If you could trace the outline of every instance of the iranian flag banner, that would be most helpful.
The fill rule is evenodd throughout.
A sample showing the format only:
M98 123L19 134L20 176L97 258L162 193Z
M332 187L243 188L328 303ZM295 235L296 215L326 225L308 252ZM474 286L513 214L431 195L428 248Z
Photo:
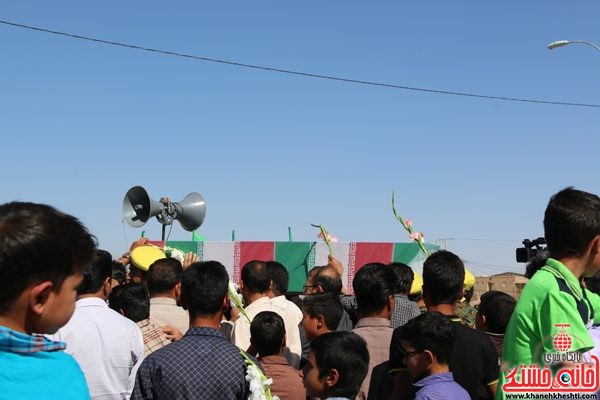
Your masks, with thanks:
M223 264L234 282L239 282L243 265L251 260L277 261L286 267L289 273L289 292L302 292L309 270L316 266L326 265L328 261L329 250L324 242L275 242L253 241L217 242L167 241L167 246L179 249L184 252L195 252L202 261L215 260ZM352 281L355 274L363 265L372 262L378 262L386 264L393 262L402 262L419 269L424 257L417 243L350 242L342 243L331 243L333 256L345 266L342 280L345 286L352 292ZM438 246L426 244L427 250L431 252L437 250ZM163 242L152 242L160 246Z

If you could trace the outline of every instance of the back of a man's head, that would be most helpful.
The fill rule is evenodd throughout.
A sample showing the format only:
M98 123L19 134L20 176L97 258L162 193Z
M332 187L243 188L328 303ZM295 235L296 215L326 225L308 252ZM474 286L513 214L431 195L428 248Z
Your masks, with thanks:
M104 250L97 250L96 255L92 263L87 265L84 270L83 279L77 290L78 295L94 294L98 293L107 282L110 283L110 279L112 276L112 258L111 254Z
M460 298L463 289L463 285L465 274L464 265L458 256L448 251L442 250L431 254L425 261L423 265L423 287L424 295L428 306L433 306L441 304L452 304Z
M81 272L94 256L96 245L95 239L81 223L78 219L57 210L50 206L32 203L14 202L0 205L0 314L7 312L17 298L27 287L46 281L52 282L54 291L58 291L66 278Z
M272 291L275 296L279 296L286 295L288 289L289 279L289 274L286 268L280 263L276 261L268 261L266 263L269 275L272 282Z
M600 198L596 195L568 187L552 196L546 209L544 219L544 227L546 243L551 257L557 259L568 257L582 257L594 238L600 234Z
M338 296L332 293L316 293L307 295L303 298L302 307L303 312L307 314L311 318L315 318L319 315L322 315L325 324L330 331L335 331L339 324L345 311Z
M386 306L390 297L394 295L396 284L395 276L389 267L381 263L369 263L360 268L353 278L353 287L356 298L358 309L363 317L375 314L383 310Z
M414 278L414 273L411 267L403 263L395 262L388 265L394 274L397 280L397 286L394 294L402 294L406 295L410 292L411 288Z
M241 273L241 278L244 289L252 293L259 293L261 294L267 292L271 286L271 278L266 263L263 261L254 260L247 263L243 266Z
M159 259L150 265L146 278L146 283L150 296L164 295L171 293L182 280L183 270L181 263L176 258L167 258Z
M404 325L399 328L399 334L400 340L409 343L417 352L421 353L428 349L436 358L438 363L445 364L449 363L455 336L453 323L448 318L437 312L426 312L410 320Z
M331 332L320 335L311 342L310 350L315 356L316 366L311 366L318 368L319 374L319 379L322 379L330 374L330 371L335 369L338 374L338 381L331 389L331 393L326 394L331 397L341 397L354 398L358 392L363 381L367 375L369 364L369 354L365 340L353 332L342 331L340 332Z
M149 297L145 286L141 283L130 282L113 288L108 298L110 308L121 313L127 318L134 322L138 322L149 318L150 306Z
M503 292L497 291L490 291L481 295L480 299L480 303L478 307L478 312L480 315L485 317L485 324L488 332L496 334L504 334L516 305L516 300L511 296Z
M323 292L329 293L340 294L343 286L340 274L333 267L329 266L321 266L312 278L312 285L315 287L320 287Z
M202 316L213 316L222 311L224 306L224 300L228 292L228 288L229 276L224 266L220 263L216 261L195 262L184 271L181 287L181 299L182 305L189 311L191 318Z
M250 326L251 342L260 357L262 357L280 354L284 338L286 333L283 318L276 313L269 311L264 311L259 313L253 318Z

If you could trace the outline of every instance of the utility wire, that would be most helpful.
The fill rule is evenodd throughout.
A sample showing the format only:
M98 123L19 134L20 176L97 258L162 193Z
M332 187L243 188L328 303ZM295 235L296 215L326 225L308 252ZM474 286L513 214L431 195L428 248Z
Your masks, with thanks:
M466 241L470 241L491 242L520 242L523 240L517 239L495 239L475 238L452 238L453 240Z
M506 97L451 91L405 86L394 84L352 79L297 71L256 65L224 60L210 58L134 45L57 31L1 20L0 24L73 38L111 45L157 53L167 55L181 57L196 60L223 64L285 74L343 82L397 89L429 93L450 95L493 100L520 102L566 106L600 108L600 104L579 103L520 98Z

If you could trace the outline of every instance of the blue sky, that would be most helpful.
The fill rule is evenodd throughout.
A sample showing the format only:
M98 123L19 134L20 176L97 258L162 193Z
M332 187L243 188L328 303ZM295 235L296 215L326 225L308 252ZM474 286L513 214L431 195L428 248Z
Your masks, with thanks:
M407 235L394 219L390 207L391 192L395 188L397 209L432 241L449 237L448 249L462 256L476 275L523 270L513 253L523 239L541 236L543 212L550 195L568 185L598 194L599 109L486 100L342 83L184 59L25 30L0 24L0 129L3 147L0 165L4 171L0 202L18 200L48 203L79 217L99 239L100 245L118 256L144 229L149 237L160 238L160 224L153 220L138 230L122 224L121 202L127 189L142 184L155 200L165 195L177 201L193 190L205 195L208 217L199 232L210 240L229 241L234 228L239 240L287 240L287 226L292 226L294 240L314 240L317 232L309 223L322 223L342 241L408 241ZM107 1L101 2L5 0L0 8L0 20L136 45L237 62L416 87L499 96L600 104L600 54L589 46L573 45L551 51L545 45L558 39L581 39L600 42L597 26L599 3L531 2L338 2L189 2ZM175 223L170 239L186 240L191 236Z

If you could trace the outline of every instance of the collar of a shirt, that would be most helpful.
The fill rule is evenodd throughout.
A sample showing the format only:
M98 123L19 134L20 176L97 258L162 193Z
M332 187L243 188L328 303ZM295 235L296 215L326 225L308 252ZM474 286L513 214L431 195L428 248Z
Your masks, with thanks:
M98 297L86 297L76 301L76 307L87 306L95 306L108 307L106 301Z
M391 321L388 319L380 317L364 317L366 318L361 318L356 325L355 328L366 327L391 327Z
M150 298L150 304L159 304L174 305L176 306L177 304L175 299L166 297L153 297L155 298Z
M48 339L42 335L30 335L22 333L0 326L0 351L5 351L13 353L34 353L42 351L55 351L64 350L66 347L65 343L61 342L56 342Z
M445 372L443 373L433 374L425 377L414 383L413 382L413 386L420 388L429 384L441 382L450 382L454 380L451 372Z
M150 319L146 319L139 321L135 324L141 329L147 326L151 325L151 323Z
M187 331L184 336L192 336L190 335L199 336L210 336L222 338L225 340L225 336L223 334L219 329L206 327L190 327Z
M285 365L289 365L289 363L285 357L281 355L269 355L271 356L267 356L258 358L258 359L261 363L270 364Z
M581 285L579 281L575 276L572 271L559 261L552 258L548 258L545 265L542 269L551 273L559 278L562 278L578 300L582 300L583 296Z
M271 303L271 299L267 296L266 296L258 299L246 306L246 311L252 311L253 308L259 307L263 304Z

